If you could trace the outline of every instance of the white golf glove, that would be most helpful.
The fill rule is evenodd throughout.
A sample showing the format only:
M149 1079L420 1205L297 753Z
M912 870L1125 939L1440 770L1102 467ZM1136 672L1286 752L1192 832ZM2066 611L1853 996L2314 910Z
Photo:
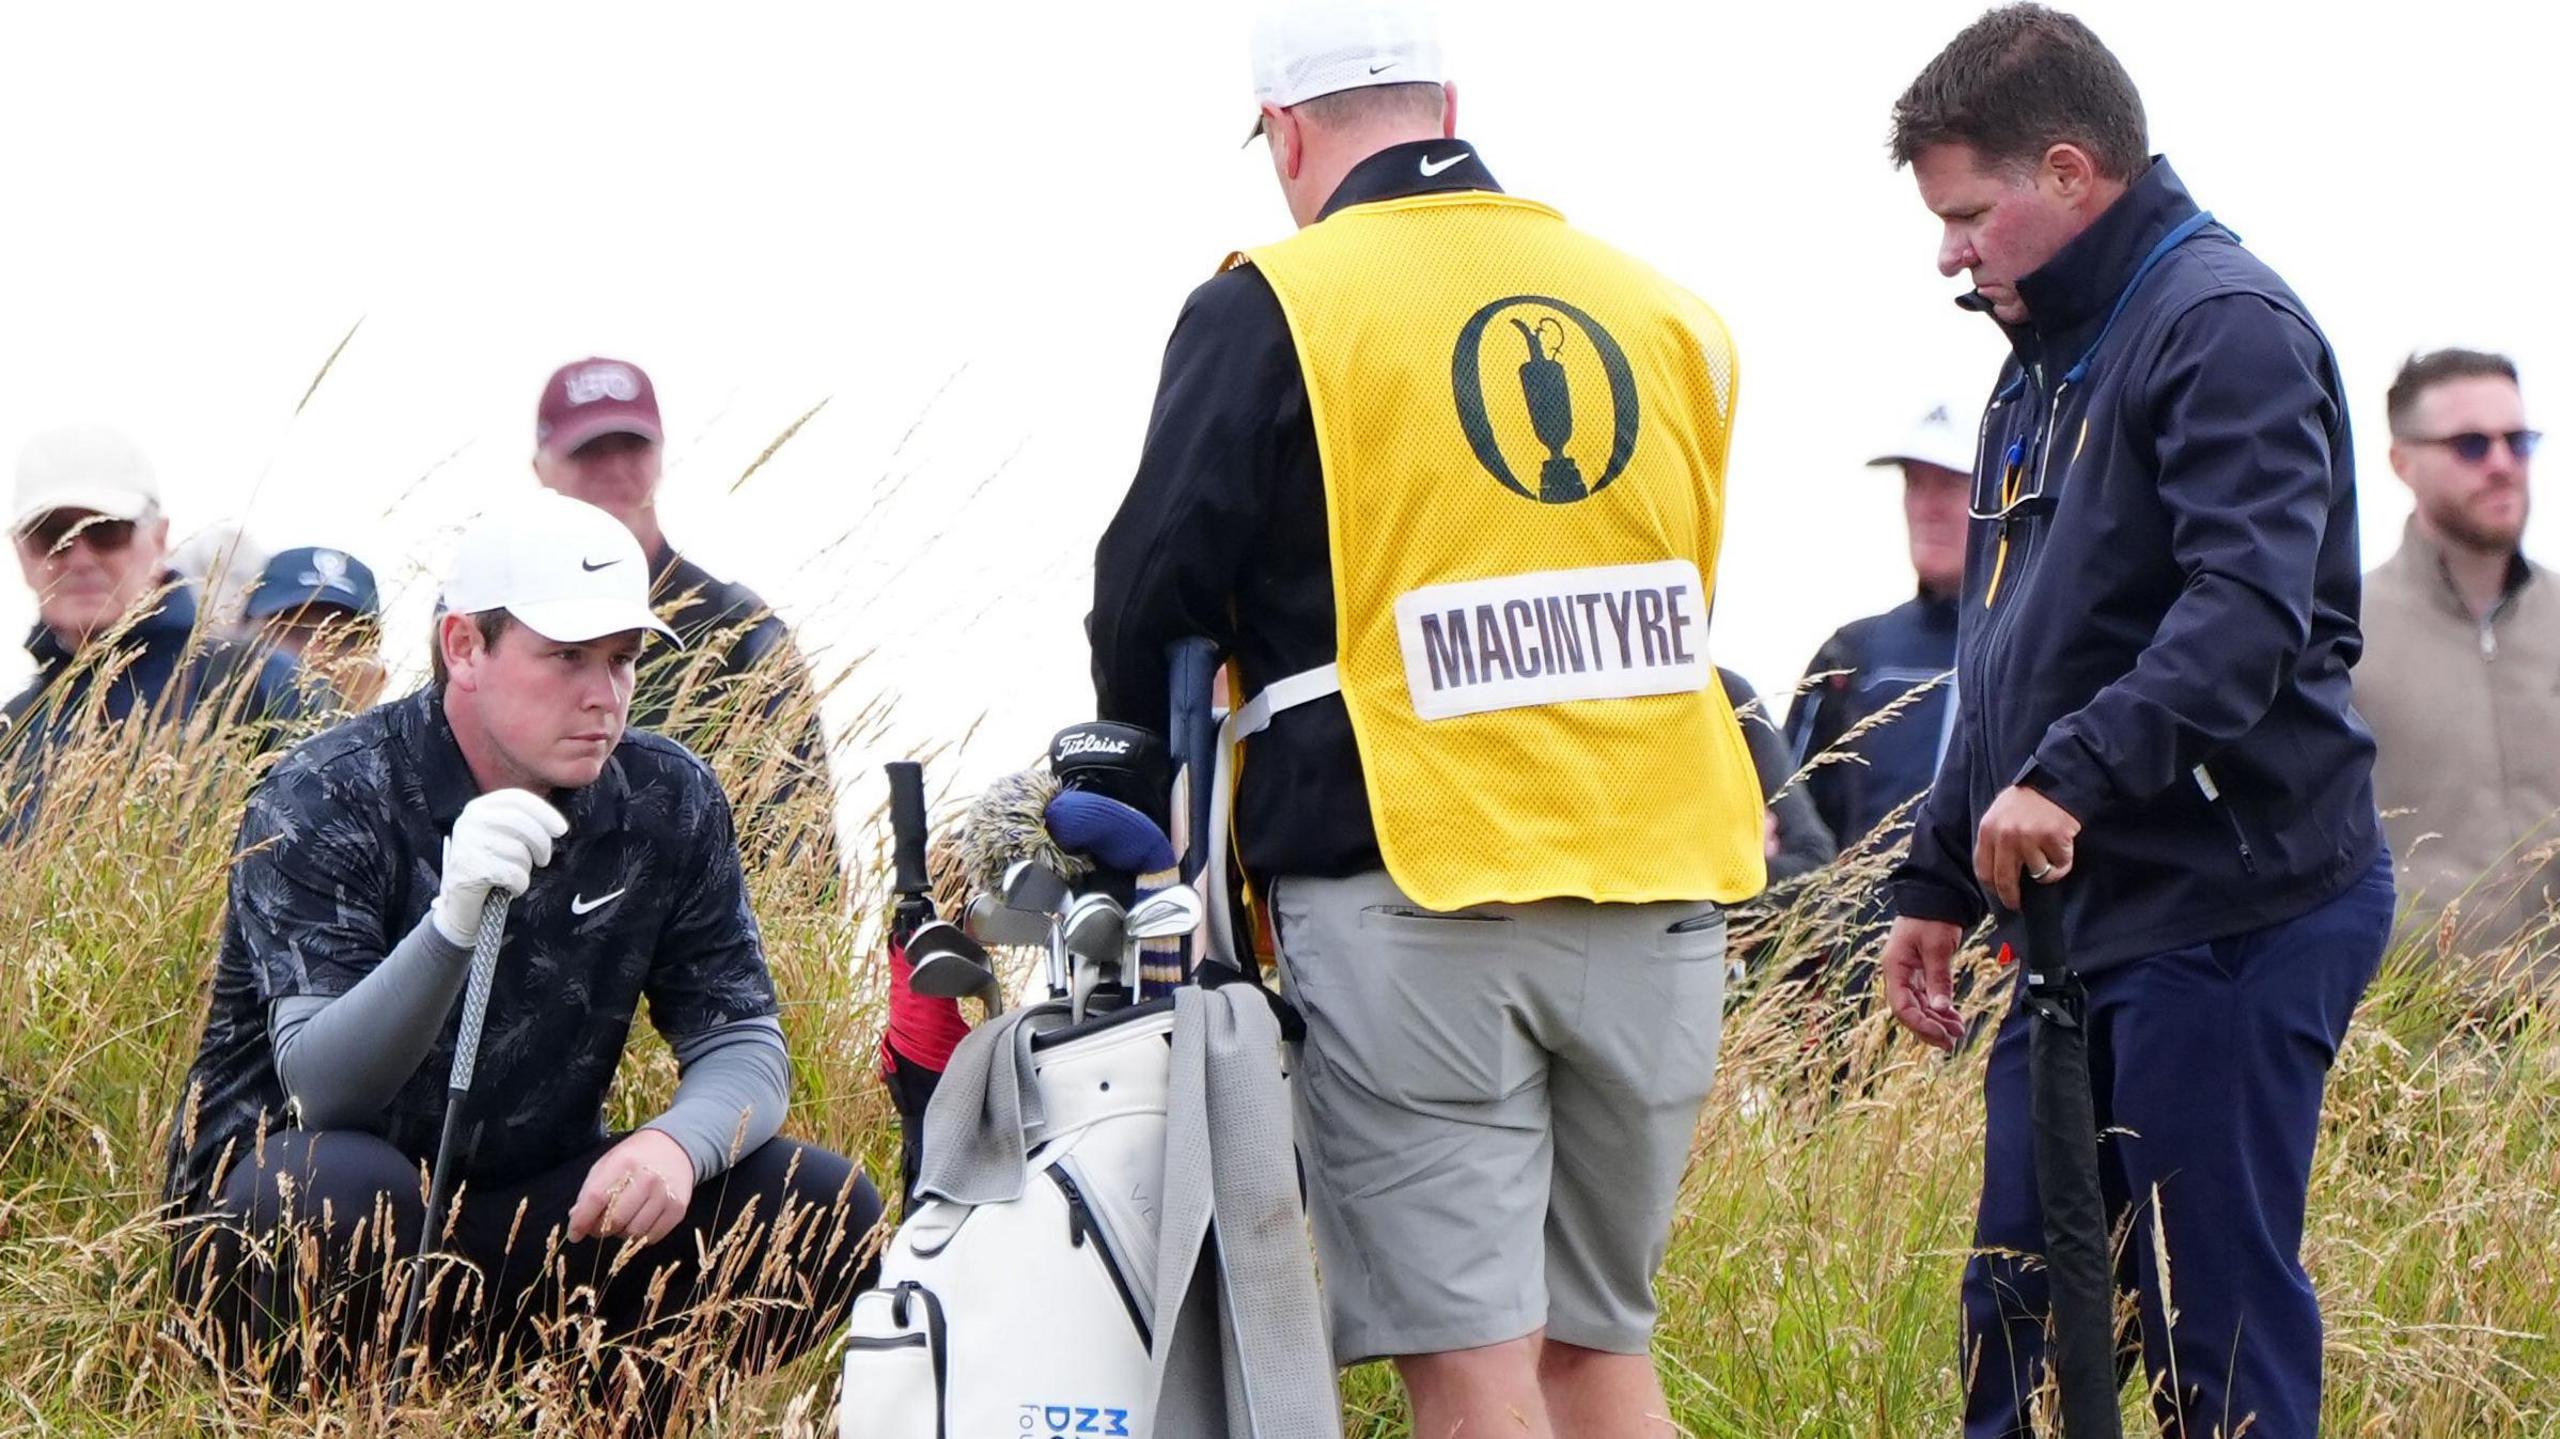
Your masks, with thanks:
M467 949L473 946L485 904L493 889L521 895L529 886L532 872L552 859L554 840L566 833L567 822L553 807L527 790L507 789L482 794L465 805L445 843L440 888L429 913L436 928L449 942Z

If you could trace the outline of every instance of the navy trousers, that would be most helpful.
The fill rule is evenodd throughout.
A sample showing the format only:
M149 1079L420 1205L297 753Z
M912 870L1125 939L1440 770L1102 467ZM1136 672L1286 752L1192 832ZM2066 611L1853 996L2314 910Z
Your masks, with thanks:
M2312 1439L2321 1405L2321 1320L2316 1296L2299 1259L2308 1183L2328 1072L2354 1009L2379 965L2394 916L2388 857L2344 893L2296 919L2214 943L2150 956L2088 978L2090 1052L2105 1191L2119 1225L2118 1284L2138 1297L2140 1348L2161 1433L2180 1439L2232 1439L2247 1421L2248 1439ZM1986 1079L1987 1141L1975 1245L1962 1285L1967 1439L2030 1439L2029 1395L2044 1379L2046 1288L2041 1214L2033 1168L2027 1072L2030 1015L2014 1004L1993 1042Z

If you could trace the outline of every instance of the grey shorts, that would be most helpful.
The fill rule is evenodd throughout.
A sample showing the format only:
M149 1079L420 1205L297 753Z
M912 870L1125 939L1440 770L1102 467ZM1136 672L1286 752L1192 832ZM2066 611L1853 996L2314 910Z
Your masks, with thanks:
M1657 1313L1651 1282L1665 1255L1679 1188L1717 1056L1725 969L1723 915L1709 902L1609 906L1571 899L1481 906L1453 916L1416 908L1383 872L1346 879L1282 878L1271 894L1284 986L1308 1022L1292 1090L1337 1361L1475 1349L1539 1332L1591 1350L1646 1352Z

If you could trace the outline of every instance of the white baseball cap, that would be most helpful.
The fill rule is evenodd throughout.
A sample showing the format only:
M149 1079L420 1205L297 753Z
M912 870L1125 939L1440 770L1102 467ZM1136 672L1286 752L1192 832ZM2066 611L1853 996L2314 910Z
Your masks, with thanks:
M619 521L597 507L547 491L539 491L479 516L465 530L442 596L446 612L467 615L502 609L542 637L561 643L577 643L631 630L649 630L676 641L675 633L656 616L649 603L649 565L635 538Z
M102 425L77 425L48 430L29 439L20 451L15 472L11 528L17 531L47 512L68 509L89 511L112 519L139 520L157 511L161 493L152 467L140 448L118 430Z
M1942 400L1929 407L1907 433L1900 447L1879 455L1867 463L1872 466L1897 466L1906 462L1917 462L1971 475L1976 459L1978 410Z
M1324 95L1375 85L1447 82L1434 12L1418 0L1283 0L1258 14L1251 47L1257 103L1284 109ZM1262 133L1262 120L1257 113L1252 136Z

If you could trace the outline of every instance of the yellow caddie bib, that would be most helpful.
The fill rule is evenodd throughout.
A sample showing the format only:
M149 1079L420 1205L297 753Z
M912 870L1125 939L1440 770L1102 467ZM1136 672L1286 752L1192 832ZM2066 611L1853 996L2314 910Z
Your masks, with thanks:
M1553 209L1503 194L1460 191L1350 206L1283 241L1230 259L1257 266L1280 299L1304 370L1328 501L1340 681L1366 773L1369 802L1388 873L1415 902L1434 909L1567 896L1610 902L1746 899L1765 885L1762 795L1739 727L1707 654L1736 368L1729 336L1712 310L1647 267L1570 228Z

